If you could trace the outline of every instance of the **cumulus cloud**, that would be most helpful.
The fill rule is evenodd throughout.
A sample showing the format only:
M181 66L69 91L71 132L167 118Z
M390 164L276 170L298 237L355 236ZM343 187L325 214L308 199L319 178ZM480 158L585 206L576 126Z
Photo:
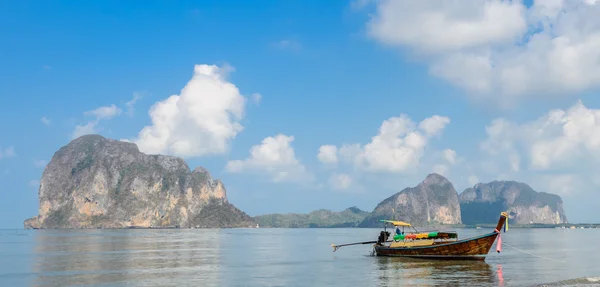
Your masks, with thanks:
M227 172L237 173L246 172L263 173L270 177L272 182L297 181L301 181L312 180L312 175L308 173L304 165L297 159L293 148L291 144L294 140L294 136L289 136L282 134L277 135L265 138L259 145L255 145L250 150L250 155L247 159L241 160L232 160L227 163L226 168Z
M337 147L334 145L323 145L319 148L317 158L323 163L328 164L333 163L337 163L338 159L337 158Z
M424 120L420 123L419 124L419 128L424 131L427 136L437 136L444 129L447 124L449 124L450 120L449 118L436 115L433 116Z
M377 12L368 24L368 30L371 36L384 43L391 45L405 45L415 49L423 49L428 52L454 51L492 44L500 44L517 40L527 29L527 24L524 18L525 7L519 2L503 1L484 1L480 0L450 1L439 0L427 1L392 0L378 1Z
M227 74L234 69L228 66L219 67L214 65L196 65L191 79L181 91L179 95L173 95L153 105L149 112L152 121L152 125L144 127L133 141L137 144L141 151L153 154L161 153L184 157L193 157L214 154L221 154L227 152L229 148L229 144L243 128L240 122L244 115L244 111L247 99L240 92L236 86L227 80Z
M7 158L15 157L17 155L15 151L14 146L9 146L9 147L2 149L0 146L0 159Z
M337 153L344 161L349 162L361 169L373 172L393 172L391 173L403 172L416 167L419 163L429 139L433 136L439 135L445 126L450 122L449 118L435 115L422 121L417 125L406 115L403 114L397 117L392 117L386 120L382 123L376 136L372 137L371 141L363 146L359 144L342 145ZM327 151L331 152L335 150L330 145ZM322 149L319 154L323 157Z
M595 166L600 163L600 109L587 108L581 101L577 101L570 107L566 109L554 109L534 120L522 123L510 121L503 118L495 119L486 126L487 137L481 144L481 150L486 160L481 162L477 171L477 176L496 179L511 179L524 181L534 185L540 190L570 196L578 193L583 194L600 187L600 181L594 173Z
M519 171L522 164L522 159L524 155L528 169L538 170L549 170L566 168L576 166L587 160L600 160L600 110L587 108L581 101L577 101L573 106L566 110L559 109L551 110L545 115L532 122L520 124L500 118L493 121L486 127L487 138L481 145L482 149L490 155L499 156L506 159L513 171Z
M425 1L399 0L374 1L377 9L367 24L368 35L375 40L388 46L410 51L429 64L431 73L467 90L470 95L478 99L498 100L503 105L510 105L525 97L535 97L555 95L565 95L589 89L600 87L600 62L596 60L600 57L600 5L590 0L554 1L534 1L531 7L526 7L522 1L478 0L452 1L439 0Z

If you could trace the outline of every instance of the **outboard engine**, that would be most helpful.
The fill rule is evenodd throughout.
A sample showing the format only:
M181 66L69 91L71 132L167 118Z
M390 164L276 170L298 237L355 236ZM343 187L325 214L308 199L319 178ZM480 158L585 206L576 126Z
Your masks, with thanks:
M385 242L386 242L390 235L391 234L387 231L381 231L379 236L378 239L377 244L380 245Z

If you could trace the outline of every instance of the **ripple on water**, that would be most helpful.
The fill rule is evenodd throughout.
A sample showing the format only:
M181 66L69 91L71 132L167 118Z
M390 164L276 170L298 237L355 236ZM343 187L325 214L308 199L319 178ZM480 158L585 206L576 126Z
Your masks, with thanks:
M349 246L332 253L331 245L377 238L378 229L341 229L285 229L103 230L42 230L22 232L28 236L17 235L12 231L0 231L0 286L78 286L85 285L108 286L344 286L530 286L546 282L554 282L547 286L600 286L600 267L595 257L600 251L596 245L587 244L600 236L600 229L582 232L542 229L514 229L502 235L503 242L508 243L500 254L491 251L486 262L436 261L368 256L372 248L367 245ZM471 229L458 229L461 238L477 235L482 231ZM548 258L558 259L552 260L521 253L517 249Z

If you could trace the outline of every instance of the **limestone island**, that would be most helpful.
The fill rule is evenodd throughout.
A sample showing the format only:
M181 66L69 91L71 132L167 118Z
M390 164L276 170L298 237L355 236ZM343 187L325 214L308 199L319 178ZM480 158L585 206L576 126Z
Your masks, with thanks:
M83 228L213 228L236 227L255 227L256 224L252 218L228 202L225 187L221 181L213 179L206 169L199 167L191 171L183 159L177 157L161 155L150 155L140 152L136 144L104 138L99 135L85 135L73 140L55 153L43 172L38 193L39 199L39 215L24 221L25 229Z

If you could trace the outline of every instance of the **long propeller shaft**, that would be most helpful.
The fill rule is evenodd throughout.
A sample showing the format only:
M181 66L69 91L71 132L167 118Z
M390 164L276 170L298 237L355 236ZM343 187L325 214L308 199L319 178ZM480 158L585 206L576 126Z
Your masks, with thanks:
M377 241L366 241L364 242L360 242L352 243L337 245L333 244L331 245L333 248L333 252L335 252L338 248L346 246L356 245L365 244L370 244L377 243Z

